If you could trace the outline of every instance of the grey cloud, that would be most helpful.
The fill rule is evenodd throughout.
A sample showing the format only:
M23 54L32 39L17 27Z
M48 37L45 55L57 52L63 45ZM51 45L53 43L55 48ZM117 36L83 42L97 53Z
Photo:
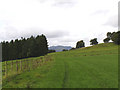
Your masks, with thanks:
M64 40L61 41L63 42L74 42L76 40L66 39Z
M98 15L103 14L104 15L108 13L109 13L110 10L99 10L94 12L90 15Z
M41 29L39 28L33 28L35 27L31 28L27 28L22 30L21 28L21 30L10 26L6 27L3 31L3 33L4 34L0 35L0 40L6 40L10 41L11 39L15 40L13 39L18 39L22 37L28 38L29 37L32 35L35 36L43 34L46 35L47 38L58 38L63 37L69 35L69 32L60 30L53 31Z
M120 31L120 2L119 0L118 7L118 28Z
M36 0L39 1L40 3L44 3L49 0Z
M35 36L39 34L43 34L39 32L42 30L40 28L39 31L36 29L18 29L14 27L10 26L7 26L7 28L6 26L2 32L4 34L0 35L0 41L6 40L4 41L8 40L7 41L18 39L20 39L22 37L28 38L29 37L32 35Z
M59 41L64 42L75 42L76 40L69 38L65 39L67 38L63 38L63 39Z
M19 33L17 29L13 27L9 26L7 27L5 27L1 32L2 34L0 36L1 41L6 40L4 41L8 40L8 41L12 39L18 38L19 37Z
M79 0L36 0L39 1L41 3L45 3L49 1L49 3L50 1L52 6L63 7L70 7L74 6L77 2Z
M106 23L102 25L104 25L111 26L117 28L118 26L118 17L119 16L115 15L111 17L110 17Z
M38 28L32 27L34 28L29 28L22 30L21 29L20 35L24 37L30 37L32 34L34 36L44 34L43 32L44 30L40 28Z
M77 3L75 1L71 0L63 0L65 1L61 0L56 1L53 5L54 6L61 7L66 6L67 7L71 7L75 5Z
M56 38L63 37L69 35L69 32L65 31L61 31L60 30L56 31L48 32L45 33L48 38Z
M43 34L39 32L43 31L40 29L38 30L37 28L25 29L20 29L22 30L15 28L17 29L13 28L8 28L10 29L5 30L9 32L6 33L6 36L8 36L12 38L12 37L15 38L25 37L26 38L30 37L31 35L35 36L39 34Z

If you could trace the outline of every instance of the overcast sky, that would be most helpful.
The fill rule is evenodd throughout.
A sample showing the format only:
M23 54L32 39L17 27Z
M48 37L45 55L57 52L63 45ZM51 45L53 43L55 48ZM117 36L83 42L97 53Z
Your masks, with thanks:
M35 35L45 34L47 38L49 46L56 45L64 45L71 46L75 47L77 41L81 40L85 40L86 46L89 46L90 42L89 44L90 39L97 38L99 43L102 43L104 38L106 38L106 33L109 32L117 31L118 29L118 1L120 0L0 0L0 41L6 40L10 41L12 39L21 38L19 37L24 37L28 38L32 35L37 36Z

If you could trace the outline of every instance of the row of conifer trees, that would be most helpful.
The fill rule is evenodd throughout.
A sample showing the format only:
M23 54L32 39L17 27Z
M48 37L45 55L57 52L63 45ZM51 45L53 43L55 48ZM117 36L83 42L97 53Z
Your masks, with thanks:
M48 53L48 45L47 40L45 36L46 35L41 34L43 35L39 35L36 37L31 36L31 37L26 39L26 38L21 37L21 39L17 40L19 39L11 40L10 42L6 41L3 41L2 44L2 59L3 61L12 60L25 58L32 57L42 56Z

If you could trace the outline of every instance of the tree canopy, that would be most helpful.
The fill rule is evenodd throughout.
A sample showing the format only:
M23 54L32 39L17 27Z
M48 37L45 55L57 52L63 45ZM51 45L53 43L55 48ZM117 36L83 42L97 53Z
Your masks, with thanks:
M106 38L102 41L104 41L104 43L108 43L110 40L110 38Z
M113 32L112 35L111 39L115 44L120 45L120 31L116 32Z
M106 34L107 36L108 37L103 40L105 42L103 43L108 43L111 39L115 44L120 45L120 31L116 32L111 32L113 33L109 32Z
M45 35L42 34L42 35L39 36L39 35L36 37L31 36L31 37L26 39L22 37L21 38L20 40L17 39L13 40L9 41L11 42L5 41L3 41L2 44L3 57L3 61L16 59L20 59L30 57L35 57L44 55L48 53L48 45L47 40L45 36Z
M98 44L97 39L98 38L95 38L90 40L90 45L97 45Z
M79 41L78 41L76 45L76 48L80 48L85 47L85 42L84 44L83 40Z

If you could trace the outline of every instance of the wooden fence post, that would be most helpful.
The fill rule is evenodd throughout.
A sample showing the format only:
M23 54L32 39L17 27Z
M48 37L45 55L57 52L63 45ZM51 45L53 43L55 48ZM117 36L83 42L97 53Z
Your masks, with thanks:
M26 60L26 72L28 69L28 60Z
M37 64L37 68L39 66L39 62L40 61L36 60Z
M27 60L25 60L25 68L27 71Z
M20 60L20 70L22 73L22 60Z
M37 68L37 60L35 60L35 68Z
M5 77L7 77L7 61L5 61Z
M24 60L24 72L26 68L26 60Z
M29 62L29 70L30 72L31 61L30 59Z
M5 62L4 64L4 70L3 68L4 74L3 74L5 77L5 68L6 70L5 66Z
M41 66L41 58L39 61L39 65Z
M32 69L34 69L34 60L32 60Z
M35 66L37 69L37 60L35 60Z
M13 71L13 59L11 62L11 71Z
M17 75L18 73L18 61L16 61L16 65Z
M27 60L27 70L30 71L29 64L29 60Z
M42 63L40 65L44 64L43 63L42 59L43 60L42 56L41 59L40 63Z

